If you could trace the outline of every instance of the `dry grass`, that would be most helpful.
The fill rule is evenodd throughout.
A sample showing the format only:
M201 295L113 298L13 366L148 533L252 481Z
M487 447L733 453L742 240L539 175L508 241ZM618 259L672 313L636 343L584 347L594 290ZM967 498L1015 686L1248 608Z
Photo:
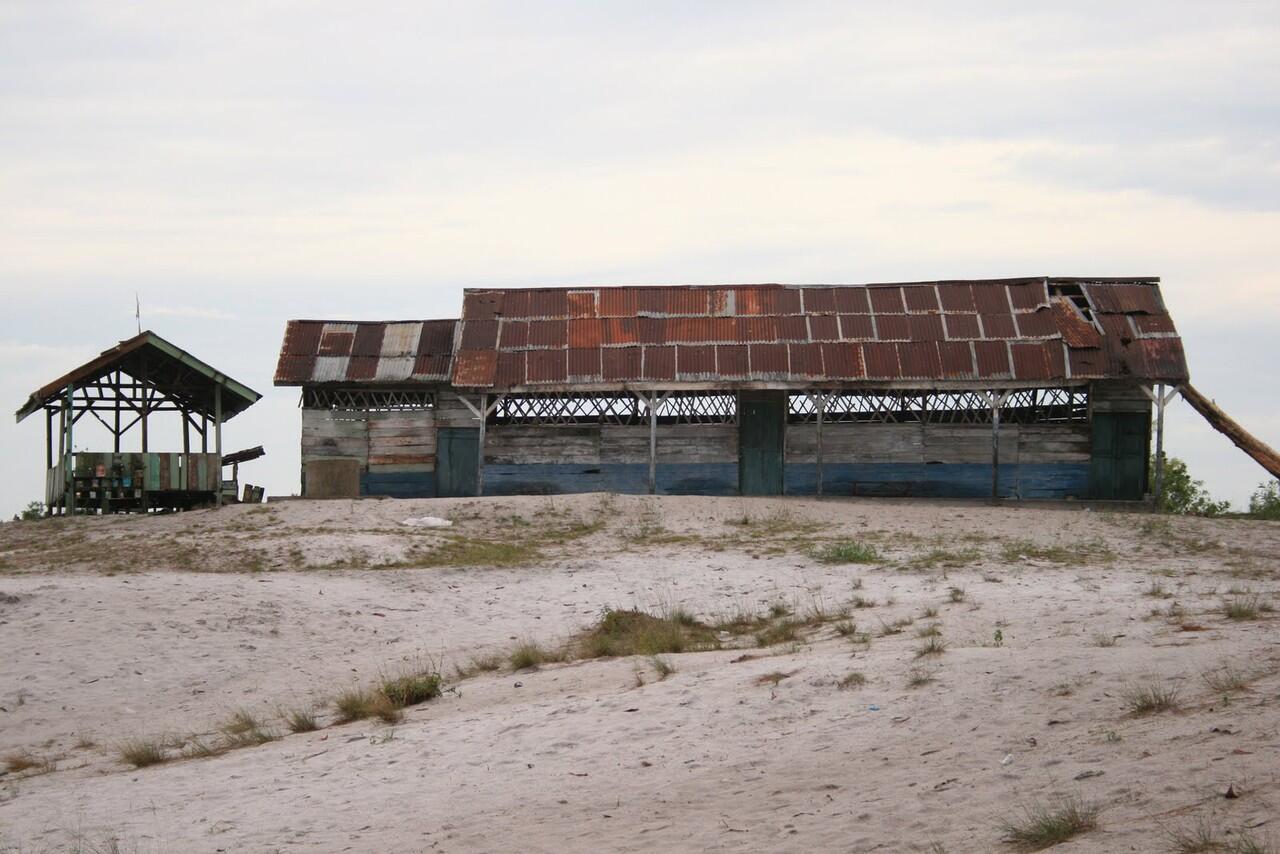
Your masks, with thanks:
M160 740L136 738L127 740L121 743L117 749L118 754L122 760L136 768L141 768L159 764L169 761L172 757L167 752L164 745Z
M1228 694L1244 690L1255 677L1230 662L1223 662L1213 669L1204 671L1201 675L1204 682L1213 691L1220 694Z
M524 641L517 645L508 655L508 664L513 671L525 670L535 668L543 664L563 661L565 657L563 650L553 650L545 648L533 641Z
M1201 816L1194 824L1177 827L1165 828L1164 832L1171 850L1177 854L1269 854L1275 850L1270 841L1256 839L1247 829L1220 830L1209 817Z
M1117 642L1117 637L1111 634L1098 632L1093 634L1091 641L1092 646L1103 648L1110 648L1116 646Z
M1179 689L1177 687L1153 680L1148 680L1126 686L1121 694L1126 709L1131 715L1140 716L1175 710L1178 706Z
M1005 841L1025 851L1037 851L1057 845L1078 835L1095 829L1100 808L1075 796L1063 796L1049 803L1035 803L1023 807L1020 814L1005 819L999 824Z
M370 708L374 699L371 691L361 688L350 688L342 692L334 699L333 703L338 723L347 723L368 718L371 713Z
M580 657L591 658L616 657L635 655L653 656L714 649L718 647L716 631L682 611L669 609L665 615L657 616L635 610L609 610L605 611L598 624L579 636L575 644Z
M912 669L908 672L907 687L912 688L922 687L935 681L935 677L932 672L924 668L917 667Z
M859 671L852 671L837 682L837 687L841 690L849 690L855 688L864 686L867 681L865 675Z
M282 712L281 716L290 732L295 734L316 731L319 727L317 717L313 709L309 707L298 707Z
M659 680L663 680L676 673L678 669L669 661L657 655L650 658L649 662L651 666L658 675Z
M915 654L916 658L942 654L946 649L945 643L939 635L929 636L926 642L916 649Z
M1240 621L1249 620L1257 620L1265 613L1273 611L1273 606L1255 593L1244 593L1232 597L1223 601L1222 608L1224 614L1228 619Z
M0 762L7 773L16 774L28 771L32 772L31 776L52 772L56 766L56 761L48 757L36 755L28 750L20 750L6 755Z
M434 669L421 672L408 672L383 680L379 691L395 706L404 707L420 704L439 697L442 692L442 677Z
M775 671L763 674L759 676L754 680L756 685L765 685L776 686L782 681L792 676L799 671L795 670L787 672L779 671Z

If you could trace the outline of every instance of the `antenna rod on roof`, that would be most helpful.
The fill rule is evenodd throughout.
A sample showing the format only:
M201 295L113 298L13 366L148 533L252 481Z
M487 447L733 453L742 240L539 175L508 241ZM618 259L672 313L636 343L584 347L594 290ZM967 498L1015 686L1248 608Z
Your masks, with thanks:
M141 334L140 309L140 299L137 291L135 291L135 316L137 324L137 333Z

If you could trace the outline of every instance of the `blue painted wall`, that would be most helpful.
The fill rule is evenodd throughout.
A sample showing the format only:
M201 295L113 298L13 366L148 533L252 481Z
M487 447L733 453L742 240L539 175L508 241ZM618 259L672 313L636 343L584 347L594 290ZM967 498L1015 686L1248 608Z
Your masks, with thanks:
M560 494L590 492L606 492L644 494L648 492L648 464L613 463L596 465L552 464L488 464L484 470L484 493L490 495L537 494ZM662 494L734 495L738 490L738 466L734 463L702 463L698 464L659 464L656 469L657 491Z
M362 496L384 496L400 498L417 498L436 497L436 479L435 472L362 472L360 480L360 492Z
M986 464L862 463L825 463L823 471L824 495L845 495L936 497L988 497L991 493L991 466ZM1042 464L1005 464L1000 466L999 494L1004 497L1025 498L1087 498L1089 486L1089 465L1085 463L1046 463ZM788 495L816 495L817 464L791 463L784 468L784 489Z
M829 463L824 466L824 494L917 497L989 497L992 473L988 464ZM648 465L640 464L564 465L560 464L488 465L485 469L485 495L554 494L605 492L642 495L648 492ZM1000 496L1027 499L1042 498L1089 497L1089 465L1085 463L1050 463L1042 464L1007 464L1000 467ZM658 494L738 495L738 465L730 463L704 463L700 464L660 464L657 468ZM435 497L435 472L409 472L361 474L361 495L406 498ZM784 488L787 495L816 495L816 464L791 462L784 467Z

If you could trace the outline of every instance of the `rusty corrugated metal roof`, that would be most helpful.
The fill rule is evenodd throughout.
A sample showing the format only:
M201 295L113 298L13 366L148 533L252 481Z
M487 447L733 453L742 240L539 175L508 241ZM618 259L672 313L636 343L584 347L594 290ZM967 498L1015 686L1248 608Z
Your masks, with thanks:
M1188 378L1181 343L1159 293L1158 279L1035 278L844 285L640 286L467 290L459 321L441 321L367 324L336 321L291 321L275 379L280 386L313 383L451 382L458 387L524 391L681 383L708 385L756 383L811 386L818 382L955 383L982 379L1041 385L1109 378L1179 381Z
M1180 350L1171 345L1153 349L1147 340L1178 341L1175 328L1165 311L1156 279L1064 279L1042 278L898 283L863 285L728 285L470 290L465 293L461 337L463 349L490 345L502 353L527 352L528 371L494 368L484 377L468 365L465 384L456 368L455 385L500 390L535 390L539 387L674 383L812 383L823 380L942 381L997 379L1037 384L1118 376L1173 380L1187 377ZM1069 292L1090 303L1092 320L1058 294Z
M451 377L456 320L365 322L295 320L288 322L274 381L277 386L321 384L398 384L408 382L448 382ZM496 339L477 349L494 350ZM498 321L491 321L495 333Z

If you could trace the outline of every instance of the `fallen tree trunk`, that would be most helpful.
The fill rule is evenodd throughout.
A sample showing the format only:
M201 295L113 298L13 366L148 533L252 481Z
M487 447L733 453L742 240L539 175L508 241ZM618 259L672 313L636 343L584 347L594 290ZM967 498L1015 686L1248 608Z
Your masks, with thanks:
M1214 403L1202 395L1189 383L1180 386L1179 391L1188 404L1198 412L1217 430L1229 438L1233 443L1256 461L1273 476L1280 479L1280 453L1256 438L1231 418Z

